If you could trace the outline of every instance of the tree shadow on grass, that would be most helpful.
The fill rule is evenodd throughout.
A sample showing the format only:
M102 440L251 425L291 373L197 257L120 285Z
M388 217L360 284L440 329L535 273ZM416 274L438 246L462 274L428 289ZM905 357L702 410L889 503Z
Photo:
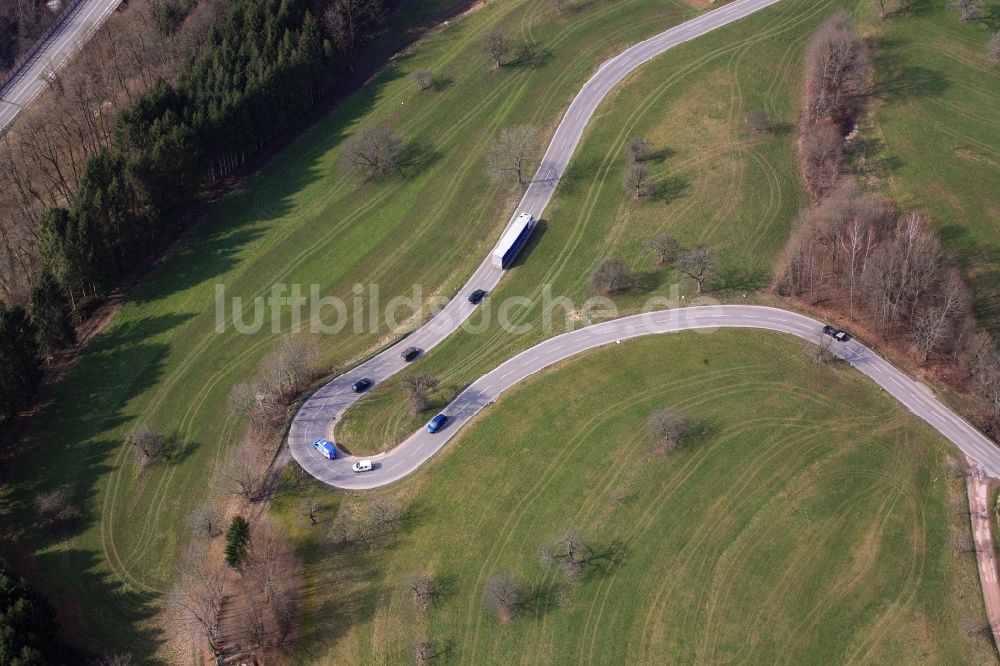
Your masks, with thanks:
M875 53L875 78L868 96L889 102L900 102L916 99L941 96L951 85L951 79L944 73L910 62L903 51L911 44L900 38L883 37L874 41L873 45Z
M721 268L712 283L713 289L719 291L758 291L764 289L770 282L771 276L768 270L756 267L729 266Z
M668 177L655 181L651 187L647 198L661 201L665 203L670 203L681 197L689 187L690 183L687 179L679 177Z
M400 173L404 178L411 179L420 175L440 160L441 154L431 143L421 140L414 140L405 145L398 161Z
M553 57L553 51L547 47L536 43L525 43L518 50L514 58L504 64L504 67L515 68L519 68L538 69L550 63Z
M635 273L633 277L633 289L642 293L648 293L653 292L660 288L664 282L666 271L659 269L652 269L654 270L640 271Z

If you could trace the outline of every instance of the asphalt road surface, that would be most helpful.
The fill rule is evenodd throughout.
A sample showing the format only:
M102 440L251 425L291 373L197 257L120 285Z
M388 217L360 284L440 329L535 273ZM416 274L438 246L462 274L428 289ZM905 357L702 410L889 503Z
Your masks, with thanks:
M800 314L771 307L743 305L719 305L665 310L626 317L589 326L549 339L515 356L476 380L440 412L449 416L449 424L435 435L422 428L386 454L371 456L373 471L354 474L350 465L360 458L348 457L329 462L310 445L316 437L329 437L335 421L359 396L351 391L351 383L362 377L383 379L405 363L379 357L333 380L308 399L294 419L288 440L294 457L311 475L335 487L354 489L373 488L391 483L409 474L441 449L474 415L497 399L503 392L534 373L577 354L606 345L624 343L635 337L697 329L707 333L720 328L764 329L792 335L816 344L822 337L822 323ZM981 433L938 401L929 389L915 381L854 339L844 343L832 342L832 352L870 378L912 412L922 418L985 469L990 476L1000 476L1000 450Z
M447 427L434 435L422 429L388 452L372 457L373 471L355 474L350 466L360 458L346 456L330 462L311 446L317 437L332 440L335 422L362 395L352 392L351 385L362 377L380 383L406 366L399 353L411 345L426 352L453 333L477 308L467 301L467 294L478 287L492 292L504 272L492 267L488 255L467 283L437 316L399 343L325 385L306 400L294 418L288 436L290 451L298 463L310 474L329 485L347 489L367 489L389 484L411 473L449 441L472 416L495 400L503 391L533 373L585 350L644 335L721 327L759 328L791 334L815 343L819 338L823 324L797 313L757 306L717 306L710 308L684 308L628 317L583 328L548 340L512 358L472 384L441 412L451 417ZM639 43L603 64L576 96L559 125L535 175L507 226L525 211L540 219L592 115L603 97L630 72L665 50L779 2L775 0L737 0ZM992 476L1000 476L1000 450L982 434L939 402L930 392L856 341L835 344L835 352L948 438Z
M56 71L87 41L116 7L120 4L121 0L84 0L51 36L23 68L17 77L0 92L0 131L7 127L15 118L44 88L47 76Z

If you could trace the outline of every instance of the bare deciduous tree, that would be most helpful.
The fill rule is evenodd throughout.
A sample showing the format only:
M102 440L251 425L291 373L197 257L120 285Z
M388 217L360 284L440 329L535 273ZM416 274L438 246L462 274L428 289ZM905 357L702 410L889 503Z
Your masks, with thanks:
M496 615L502 623L507 623L525 600L525 586L521 578L511 571L504 571L496 574L487 581L484 592L484 604L489 612Z
M810 193L817 197L821 197L830 193L837 184L843 168L844 156L843 151L844 145L843 138L835 126L825 121L806 127L801 138L801 152L806 183Z
M351 62L362 30L366 24L374 20L379 16L381 5L377 0L333 0L323 14L323 21L332 42L340 51L347 55L348 66L352 68Z
M488 57L494 68L500 68L503 64L504 59L512 50L512 45L510 40L504 32L497 30L493 30L484 34L482 38L480 47L483 54Z
M765 134L771 131L772 125L767 113L761 109L756 109L748 112L744 119L746 127L754 134Z
M58 489L53 491L37 495L34 503L36 512L40 520L45 524L55 526L68 523L80 517L81 512L67 489Z
M203 502L196 507L189 518L188 522L191 528L196 532L203 533L212 539L222 533L220 527L222 526L223 519L217 506L211 502Z
M491 144L487 156L487 175L495 182L508 181L516 184L522 188L528 183L533 156L537 149L538 137L535 129L527 125L516 125L503 128L498 138Z
M426 410L429 405L429 396L437 387L439 383L438 379L425 372L421 372L407 377L402 380L401 385L406 394L406 400L410 410L411 414L416 415Z
M370 125L363 127L348 140L341 159L341 167L345 172L361 174L370 180L379 178L388 174L396 169L403 149L403 138L387 125Z
M679 252L676 260L677 270L685 277L695 282L697 293L702 294L705 282L715 274L718 266L715 252L703 245L695 248L683 250Z
M589 542L577 528L573 527L563 533L554 536L541 547L539 554L541 564L545 569L557 565L565 576L570 579L578 577L582 572L584 566L593 559L593 552Z
M317 525L319 521L318 519L320 514L325 508L325 504L318 498L313 497L302 500L301 509L302 514L309 519L311 525Z
M676 260L679 250L679 243L675 237L668 233L658 233L650 238L648 242L648 248L653 253L656 258L657 264L664 266L673 264Z
M609 257L602 260L593 270L589 279L589 285L592 290L604 296L612 295L628 289L632 285L633 281L631 270L623 260L613 257Z
M181 561L179 579L168 595L168 611L180 625L198 633L205 638L216 657L223 655L221 621L225 569L215 558L209 557L203 547L193 546Z
M632 163L641 162L645 161L649 158L652 151L652 143L649 139L642 137L633 137L628 142L625 147L627 162Z
M968 22L978 20L982 17L981 11L984 3L983 0L954 0L948 4L949 8L958 10L961 22Z
M690 423L670 407L663 407L649 415L646 422L646 428L650 443L651 450L655 453L659 453L676 450L682 443L684 438L691 430Z
M630 193L637 199L641 198L649 193L652 185L652 178L647 166L643 163L635 162L627 165L623 178L623 186L626 192Z
M265 495L264 479L261 473L263 465L257 460L258 454L251 442L245 442L232 448L223 467L223 478L226 485L226 492L247 502L253 503L264 499Z
M806 91L805 120L807 125L822 120L827 120L846 131L859 113L862 100L867 91L870 71L870 59L862 41L854 32L850 16L845 12L837 12L823 23L812 36L806 51Z
M125 435L125 444L132 447L137 465L142 470L164 458L166 454L166 438L161 434L155 431L147 423L140 423L128 430Z
M406 577L405 584L405 588L418 611L425 612L430 608L439 592L438 585L432 576L425 571L414 571Z
M421 91L425 91L434 87L435 80L434 73L429 69L425 68L421 68L416 70L411 74L411 78Z
M987 64L991 67L995 67L1000 65L1000 32L996 32L988 43L986 57Z

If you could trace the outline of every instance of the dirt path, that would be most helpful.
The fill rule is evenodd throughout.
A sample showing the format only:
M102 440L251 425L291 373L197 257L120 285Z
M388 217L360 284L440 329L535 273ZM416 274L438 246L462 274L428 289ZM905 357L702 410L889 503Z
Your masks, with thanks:
M970 462L971 470L967 478L970 515L981 583L987 614L994 638L994 645L1000 650L1000 584L998 580L995 551L991 531L991 514L989 504L989 478L981 467Z

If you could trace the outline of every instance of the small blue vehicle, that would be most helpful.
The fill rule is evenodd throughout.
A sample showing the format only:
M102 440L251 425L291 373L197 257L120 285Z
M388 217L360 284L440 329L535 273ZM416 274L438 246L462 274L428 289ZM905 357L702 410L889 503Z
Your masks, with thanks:
M313 445L316 450L327 459L332 460L336 459L336 449L333 443L325 439L320 438L313 441Z
M443 414L439 414L432 419L426 426L427 431L431 433L435 433L442 429L448 421L448 417Z

